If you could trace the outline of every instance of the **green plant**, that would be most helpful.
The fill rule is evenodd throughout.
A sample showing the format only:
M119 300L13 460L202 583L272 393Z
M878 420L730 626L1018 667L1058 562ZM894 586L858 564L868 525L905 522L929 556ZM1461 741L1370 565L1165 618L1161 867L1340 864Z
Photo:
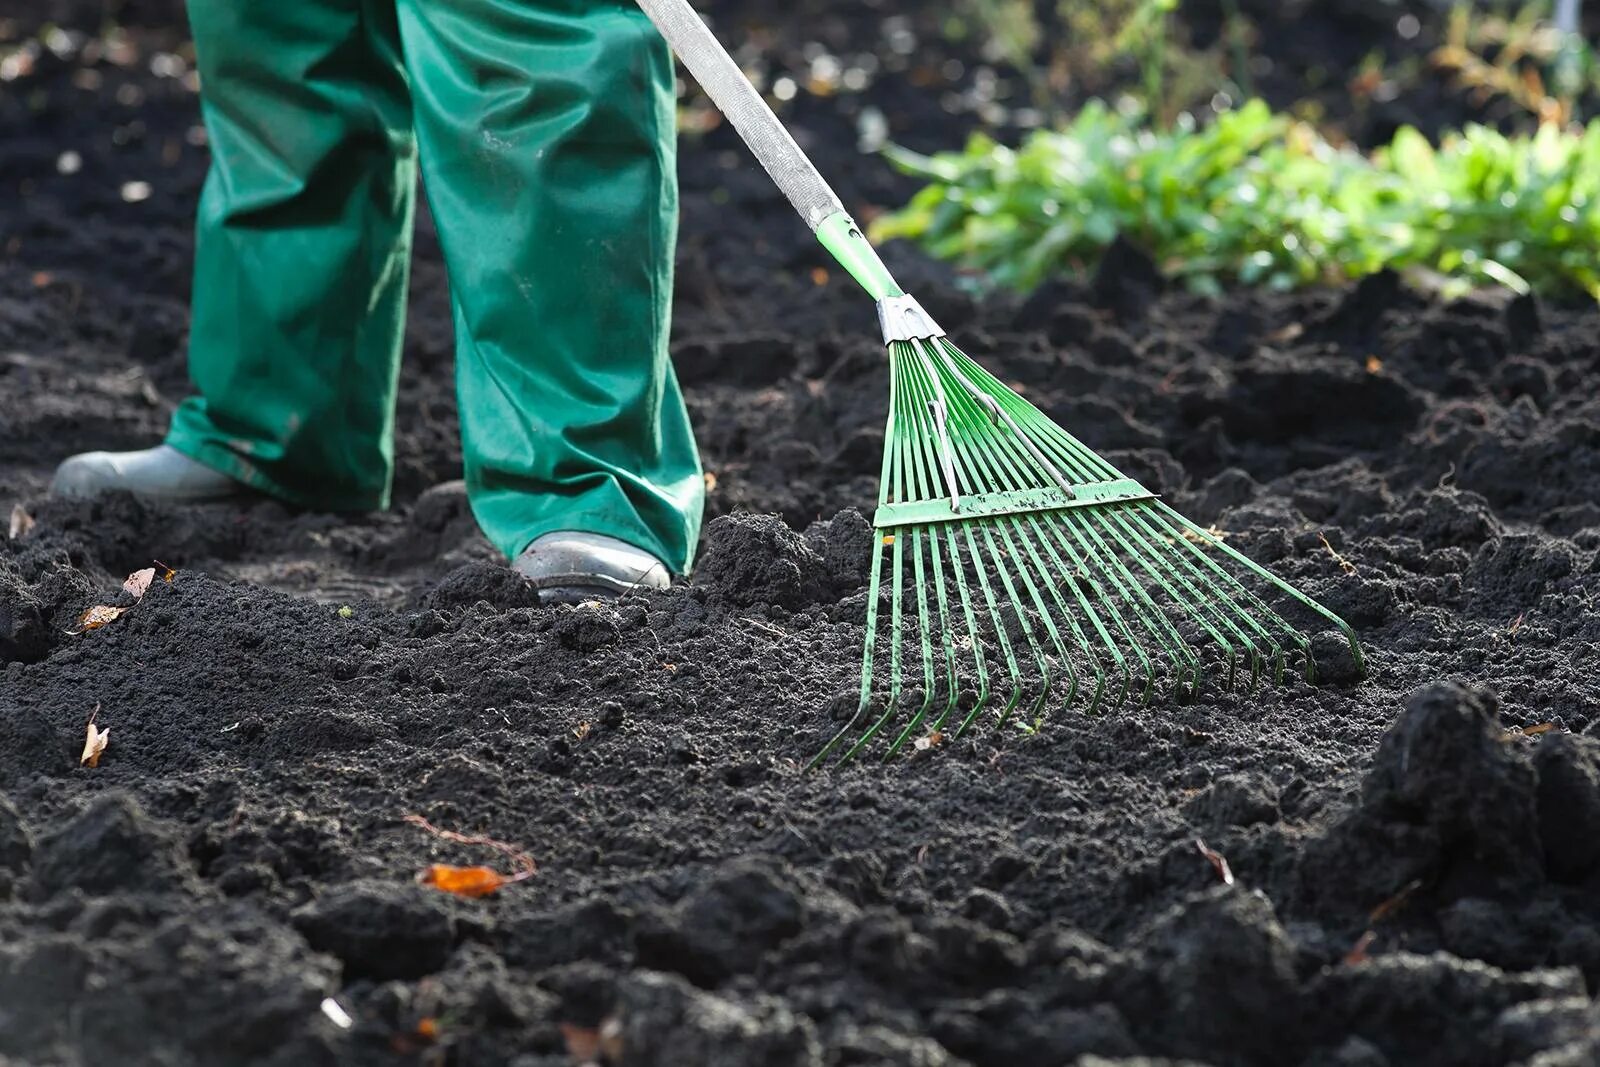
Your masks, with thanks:
M1169 130L1153 129L1143 115L1120 113L1094 101L1061 131L1037 131L1015 150L976 135L964 151L926 157L892 149L894 163L929 183L905 207L878 220L876 237L916 239L937 256L979 270L993 282L1027 291L1054 272L1083 266L1120 233L1148 250L1167 272L1199 291L1215 291L1228 281L1282 288L1363 275L1384 267L1427 268L1457 278L1545 290L1578 288L1600 299L1600 120L1578 134L1548 123L1532 136L1509 137L1476 125L1434 147L1412 129L1401 130L1388 147L1370 156L1328 144L1317 132L1254 101L1202 128L1185 119Z

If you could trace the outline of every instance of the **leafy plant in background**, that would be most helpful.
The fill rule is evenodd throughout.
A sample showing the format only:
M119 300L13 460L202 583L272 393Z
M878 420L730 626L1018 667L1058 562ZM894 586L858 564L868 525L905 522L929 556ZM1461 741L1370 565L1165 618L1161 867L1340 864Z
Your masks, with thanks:
M1577 289L1600 298L1600 119L1581 133L1546 124L1535 135L1511 137L1474 125L1435 148L1415 130L1401 129L1390 145L1370 156L1331 145L1314 130L1253 102L1202 127L1182 118L1172 129L1153 129L1142 114L1117 112L1095 101L1060 131L1036 131L1014 150L978 134L963 151L926 157L892 149L894 163L929 183L905 207L877 220L876 237L915 239L937 256L975 269L995 283L1027 291L1053 273L1085 266L1120 233L1148 250L1166 271L1197 290L1214 292L1229 281L1283 288L1368 274L1384 267L1423 268L1457 278L1549 292Z

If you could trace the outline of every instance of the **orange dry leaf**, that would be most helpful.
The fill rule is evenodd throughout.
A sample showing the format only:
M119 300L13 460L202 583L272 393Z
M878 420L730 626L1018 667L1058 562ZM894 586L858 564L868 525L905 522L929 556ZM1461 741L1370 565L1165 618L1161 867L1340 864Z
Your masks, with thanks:
M484 836L463 834L438 828L419 815L404 816L404 821L411 823L442 839L462 844L489 847L509 857L518 867L517 873L507 876L487 867L460 867L442 864L431 865L417 875L418 882L458 895L473 897L486 896L505 886L528 879L538 872L532 856L512 845Z
M80 759L80 764L93 768L97 767L100 758L107 746L109 737L109 728L102 729L96 728L95 721L101 704L97 703L90 716L87 724L85 744Z
M1348 953L1344 956L1343 961L1346 965L1355 965L1366 961L1369 957L1369 949L1376 937L1375 931L1367 930Z
M1399 911L1415 891L1421 887L1422 883L1421 879L1414 879L1401 888L1398 892L1375 907L1369 914L1369 922L1375 924Z
M176 570L158 560L154 560L160 577L169 584L174 580L176 574Z
M1550 731L1555 728L1555 722L1546 722L1524 728L1520 731L1525 735L1539 735Z
M1368 374L1377 374L1381 373L1383 366L1382 360L1378 357L1374 355L1370 355L1366 358L1365 367Z
M511 880L488 867L461 867L434 863L418 874L418 881L442 891L469 897L483 897L491 894Z
M916 740L913 746L916 751L925 751L938 746L942 743L943 737L942 731L936 730L929 734Z
M820 287L826 285L829 280L829 273L824 267L814 267L811 273L811 279L814 286Z
M151 567L131 573L123 584L123 589L132 595L135 599L141 598L148 589L156 574L155 568Z

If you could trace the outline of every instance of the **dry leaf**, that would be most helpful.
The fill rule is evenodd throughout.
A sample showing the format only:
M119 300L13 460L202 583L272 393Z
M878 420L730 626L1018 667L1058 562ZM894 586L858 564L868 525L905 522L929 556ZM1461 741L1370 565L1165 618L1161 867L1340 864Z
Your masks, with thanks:
M558 1024L568 1052L575 1067L589 1067L599 1062L600 1048L600 1033L598 1029L582 1027L564 1022Z
M160 577L166 582L170 584L174 579L176 574L176 570L158 560L154 560Z
M706 492L709 493L716 491L718 480L715 472L709 471L703 472L703 480Z
M95 721L101 704L97 703L90 716L87 724L85 744L80 759L80 764L93 768L97 767L100 758L107 746L109 737L109 728L103 729L96 728Z
M1376 937L1375 931L1367 930L1347 954L1343 957L1343 962L1347 965L1354 965L1364 962L1369 959L1369 949Z
M157 574L154 567L148 567L130 574L124 582L122 587L136 599L142 598Z
M1208 847L1202 839L1196 838L1195 843L1198 851L1212 866L1223 883L1230 886L1234 884L1235 879L1227 860L1219 853Z
M601 1064L621 1063L623 1052L621 1021L614 1017L609 1017L603 1021L598 1029L579 1026L564 1022L559 1025L568 1053L575 1067L597 1067Z
M436 837L458 843L492 848L510 858L518 868L517 873L507 876L485 866L461 867L444 864L432 864L417 875L418 882L453 894L472 897L486 896L507 885L522 881L537 873L537 867L531 856L512 845L484 836L463 834L438 828L418 814L404 816L404 821L417 825Z
M916 751L926 751L938 746L943 741L943 736L942 731L936 730L929 734L916 740L913 746Z
M1539 735L1550 731L1555 728L1555 722L1546 722L1524 728L1520 731L1525 735Z
M819 266L814 268L811 272L811 279L814 286L820 287L826 285L829 280L829 272L824 268Z
M1382 360L1378 357L1374 355L1370 355L1366 358L1365 367L1367 373L1376 375L1382 372L1383 366Z
M124 607L97 605L85 611L79 618L79 631L73 631L74 635L105 626L119 618L130 609Z
M418 876L419 883L431 886L442 891L466 897L483 897L491 894L512 880L490 868L482 866L464 867L440 864L434 864L423 870Z
M575 739L581 742L587 738L592 730L592 725L589 721L585 720L579 722L572 730Z
M1421 879L1414 879L1401 888L1398 892L1375 907L1369 915L1369 922L1375 925L1384 919L1399 911L1414 892L1421 887L1422 883Z
M10 514L8 538L14 541L26 536L34 528L35 520L20 504L14 504Z

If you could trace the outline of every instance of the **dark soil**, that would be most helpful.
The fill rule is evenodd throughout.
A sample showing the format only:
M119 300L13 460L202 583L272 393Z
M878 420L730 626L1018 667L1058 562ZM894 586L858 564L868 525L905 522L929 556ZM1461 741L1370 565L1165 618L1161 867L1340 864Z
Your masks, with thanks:
M0 548L0 1061L23 1064L563 1064L608 1019L601 1043L627 1065L1047 1065L1161 1056L1215 1065L1591 1064L1600 1060L1600 780L1600 399L1600 312L1483 296L1446 303L1380 276L1347 290L1208 301L1168 291L1131 249L1089 279L979 303L911 251L890 249L895 268L964 346L1098 450L1355 623L1373 667L1361 685L1330 660L1329 682L1085 714L1058 708L1037 735L990 728L897 763L801 773L853 701L866 551L888 383L869 305L833 274L724 129L686 145L676 354L716 489L697 578L668 592L576 607L538 608L475 532L458 483L447 292L424 224L401 401L397 509L359 518L296 513L276 503L159 509L119 496L76 505L43 498L52 464L73 450L150 444L183 391L190 215L205 163L193 95L174 60L183 32L168 0L124 6L125 45L78 38L0 87L0 515L20 502L36 525ZM797 100L798 131L854 206L888 203L899 181L853 147L854 96ZM405 818L525 847L539 874L482 900L452 897L413 882L428 863L510 865L493 851L436 840ZM898 74L868 91L895 131L948 143L960 127ZM74 619L155 558L179 570L111 626L70 637ZM814 38L877 48L876 11L809 3ZM94 707L110 744L95 770L77 764ZM101 26L97 6L57 4L56 24ZM344 1029L318 1007L330 996L353 1021ZM1226 857L1231 886L1195 842Z

